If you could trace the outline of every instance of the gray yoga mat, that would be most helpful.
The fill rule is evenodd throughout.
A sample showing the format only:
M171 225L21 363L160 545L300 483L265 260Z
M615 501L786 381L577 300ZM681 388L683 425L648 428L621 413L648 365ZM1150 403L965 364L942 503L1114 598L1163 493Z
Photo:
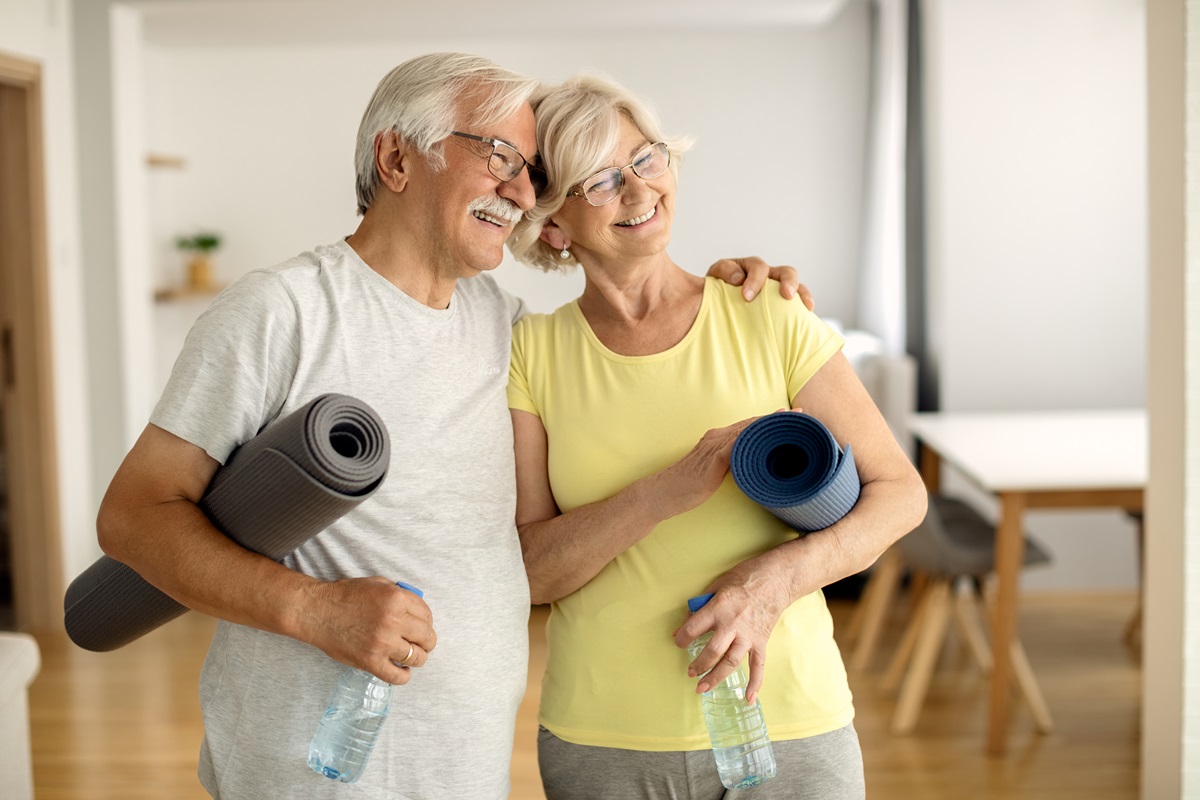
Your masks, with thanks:
M385 477L391 459L388 433L378 415L367 404L346 395L322 394L238 448L214 476L199 505L217 528L246 548L278 561L373 494ZM124 645L184 613L188 609L154 587L128 566L105 555L78 576L67 589L64 606L67 633L78 646L91 651L110 651Z
M861 486L849 445L843 451L827 428L817 418L798 412L782 412L763 417L750 424L737 438L731 456L731 471L737 484L744 494L801 533L811 532L829 527L848 513L857 501Z

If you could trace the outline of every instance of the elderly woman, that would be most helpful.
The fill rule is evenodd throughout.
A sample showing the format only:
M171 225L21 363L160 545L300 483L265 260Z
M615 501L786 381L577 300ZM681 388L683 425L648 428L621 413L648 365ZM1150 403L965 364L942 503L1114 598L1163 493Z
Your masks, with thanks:
M536 103L539 148L550 183L509 244L519 259L550 271L579 263L587 280L582 296L551 314L526 317L514 329L509 393L518 471L517 521L534 602L553 604L547 630L549 652L539 716L539 763L549 799L723 798L696 692L704 692L749 658L748 700L760 694L781 777L754 789L753 798L862 799L865 790L851 695L821 587L866 567L923 517L926 495L918 476L840 351L843 340L806 309L768 290L747 304L735 288L692 274L673 262L667 251L675 207L677 168L685 144L665 138L651 110L623 88L597 77L579 77L546 92ZM863 489L855 509L832 527L801 537L743 495L728 474L732 441L753 417L791 407L821 419L841 443L852 445ZM694 662L682 648L709 630L713 639ZM707 591L716 596L693 616L686 616L685 600Z

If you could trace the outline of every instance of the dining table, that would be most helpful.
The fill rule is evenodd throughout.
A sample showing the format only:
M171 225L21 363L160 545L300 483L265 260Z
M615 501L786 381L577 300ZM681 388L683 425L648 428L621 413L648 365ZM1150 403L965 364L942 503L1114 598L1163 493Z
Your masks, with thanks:
M920 445L918 460L923 479L930 493L942 490L942 468L948 466L999 501L999 514L995 536L995 586L991 635L993 665L990 680L985 750L992 755L1005 754L1010 724L1014 674L1011 660L998 655L1009 652L1017 640L1020 569L1023 561L1025 518L1027 511L1043 509L1115 508L1138 514L1143 510L1148 467L1147 446L1147 416L1144 409L1074 409L1041 411L947 411L915 413L908 419L909 429Z

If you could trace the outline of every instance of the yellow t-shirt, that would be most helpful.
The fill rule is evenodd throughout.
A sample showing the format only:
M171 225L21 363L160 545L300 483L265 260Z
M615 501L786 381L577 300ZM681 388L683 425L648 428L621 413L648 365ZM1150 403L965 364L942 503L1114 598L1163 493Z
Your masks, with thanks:
M575 301L550 315L530 315L515 326L508 397L510 407L539 415L548 434L548 474L558 506L564 512L611 496L635 480L669 466L689 451L708 429L785 408L803 385L843 345L843 340L797 301L783 300L773 282L751 303L744 302L739 289L708 278L698 318L682 341L663 353L634 357L612 353L596 338ZM610 562L584 587L553 604L547 628L548 658L538 721L558 737L572 743L648 751L693 750L710 746L693 678L687 677L688 652L676 647L671 634L687 616L686 599L704 592L711 581L735 565L797 536L793 531L743 495L729 475L721 488L700 507L662 522L649 535ZM799 599L783 613L769 641L765 681L760 697L772 739L802 739L845 726L853 717L852 700L823 594L819 591Z

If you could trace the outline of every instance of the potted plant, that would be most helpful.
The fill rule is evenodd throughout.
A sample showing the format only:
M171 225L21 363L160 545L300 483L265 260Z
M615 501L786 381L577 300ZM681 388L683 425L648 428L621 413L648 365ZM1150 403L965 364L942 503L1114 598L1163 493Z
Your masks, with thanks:
M177 249L191 253L187 268L187 284L190 289L201 291L210 290L214 287L212 253L220 247L222 237L217 232L201 231L189 236L180 236L176 238Z

